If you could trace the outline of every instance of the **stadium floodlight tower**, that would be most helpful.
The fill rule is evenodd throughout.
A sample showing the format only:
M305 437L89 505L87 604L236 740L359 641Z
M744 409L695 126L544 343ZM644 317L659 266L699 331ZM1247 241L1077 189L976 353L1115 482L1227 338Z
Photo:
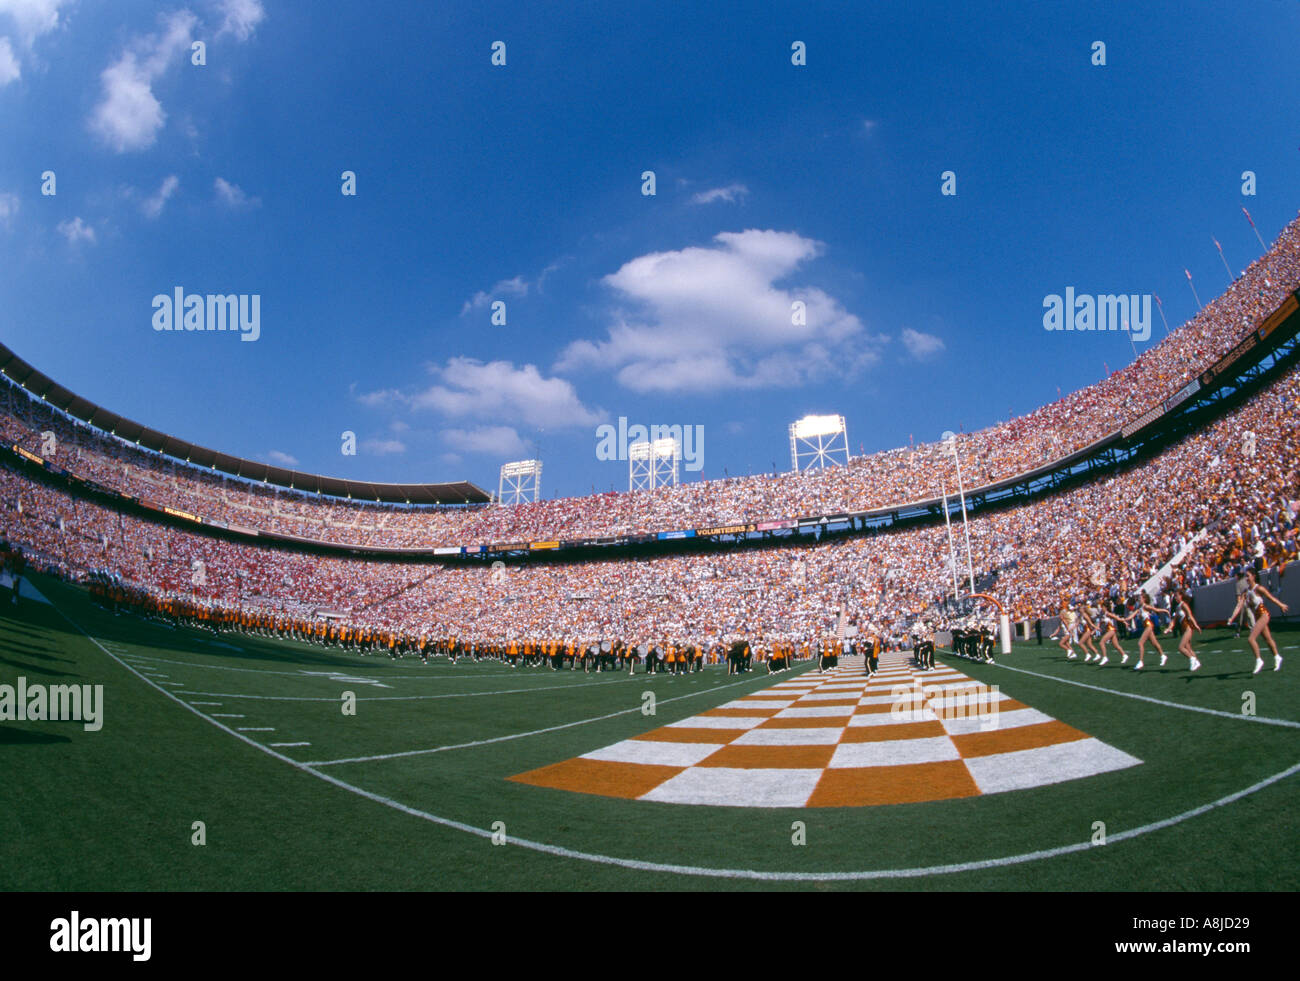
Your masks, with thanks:
M629 477L629 491L652 490L657 486L678 485L681 448L679 441L674 438L662 438L657 440L632 443L628 445Z
M802 471L820 469L836 465L847 465L850 458L844 417L840 415L808 415L789 425L789 430L793 471L797 473Z
M512 505L523 502L536 502L540 496L540 481L543 465L541 460L525 460L505 464L500 468L499 487L497 498L498 503Z

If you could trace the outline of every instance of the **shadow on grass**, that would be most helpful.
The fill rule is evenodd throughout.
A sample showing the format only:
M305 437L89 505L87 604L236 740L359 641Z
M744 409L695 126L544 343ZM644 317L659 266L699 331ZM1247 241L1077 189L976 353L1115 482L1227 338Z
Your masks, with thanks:
M57 743L70 743L70 738L61 735L0 725L0 745L45 745Z

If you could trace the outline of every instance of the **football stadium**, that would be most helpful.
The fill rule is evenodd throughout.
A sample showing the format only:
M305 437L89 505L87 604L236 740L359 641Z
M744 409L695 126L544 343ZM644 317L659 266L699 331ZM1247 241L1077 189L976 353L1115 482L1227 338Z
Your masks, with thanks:
M313 176L286 155L216 135L236 103L275 130L285 119L251 94L286 69L269 42L303 26L303 9L245 0L127 19L111 44L91 120L59 118L56 69L108 15L64 3L2 3L1 99L45 99L65 132L0 175L0 230L16 258L0 282L11 301L0 332L0 753L10 806L0 809L0 885L8 892L879 890L893 892L1287 892L1300 888L1300 572L1300 234L1293 132L1269 135L1293 155L1269 170L1270 197L1256 196L1251 159L1274 153L1251 133L1233 163L1193 164L1150 196L1219 230L1209 243L1174 230L1090 227L1076 283L1024 273L1029 302L982 314L982 299L932 285L950 273L936 260L913 320L889 318L851 290L851 230L764 209L758 165L723 187L678 175L704 158L663 148L643 164L620 160L632 208L683 200L646 240L620 215L604 236L543 204L519 221L549 223L554 266L528 282L476 252L474 279L424 289L448 308L446 328L407 331L359 321L343 266L313 273L340 285L295 322L278 285L302 274L287 242L341 256L346 233L380 254L355 260L355 290L421 291L398 270L386 279L383 229L414 208L412 236L436 242L414 197L386 197L383 154L341 138ZM553 71L540 24L479 13L456 20L473 51L446 121L476 154L472 116ZM1071 57L1070 98L1124 101L1144 79L1124 79L1115 18L1072 23L1049 57ZM788 11L753 36L793 72L840 55L833 18L805 27ZM874 167L923 167L933 210L983 195L975 221L1004 203L977 164L945 166L900 155ZM532 324L531 302L608 325L606 340ZM223 174L274 156L287 181L187 176L199 157ZM123 106L115 75L125 72L166 115ZM870 117L853 136L868 157L896 124ZM1059 246L1024 229L998 262ZM214 243L248 242L234 259L181 226L201 219ZM492 198L488 164L454 191ZM1018 298L1022 273L1011 269L989 289ZM825 276L800 279L804 262L833 262ZM575 63L593 78L608 65L586 54ZM389 154L410 150L388 119Z

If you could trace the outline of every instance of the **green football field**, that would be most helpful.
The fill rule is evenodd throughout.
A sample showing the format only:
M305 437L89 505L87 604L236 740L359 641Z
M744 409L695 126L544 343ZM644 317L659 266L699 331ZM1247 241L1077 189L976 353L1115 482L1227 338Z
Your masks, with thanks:
M860 807L728 807L648 802L527 785L507 778L581 756L795 677L808 667L771 679L763 669L736 678L715 667L687 677L603 674L354 655L291 642L173 628L100 610L78 589L37 576L33 584L50 600L0 608L0 684L103 684L103 727L92 733L76 722L0 722L0 768L8 802L0 811L0 888L7 890L457 890L544 889L1296 890L1300 885L1300 633L1278 632L1288 664L1253 677L1246 643L1218 630L1196 639L1205 667L1190 675L1176 653L1164 670L1149 653L1147 672L1070 662L1052 645L1021 644L991 666L940 655L939 660L1142 761L1140 765L1036 788L924 803ZM344 691L355 694L355 715L342 712ZM646 691L655 695L655 716L643 715ZM1100 821L1107 842L1094 844ZM201 821L206 843L193 843Z

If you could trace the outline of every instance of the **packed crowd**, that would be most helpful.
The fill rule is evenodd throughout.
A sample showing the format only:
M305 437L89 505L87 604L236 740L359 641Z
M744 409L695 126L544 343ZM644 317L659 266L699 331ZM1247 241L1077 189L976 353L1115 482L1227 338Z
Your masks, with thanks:
M697 645L706 650L747 637L766 645L821 644L854 625L896 644L921 622L939 626L956 577L968 584L963 535L957 534L958 569L952 568L945 526L898 529L807 545L784 545L652 558L492 565L324 557L287 549L253 546L144 521L0 466L0 533L38 567L203 611L206 619L239 624L260 618L297 625L333 643L342 631L382 638L378 646L410 650L422 644L560 644L584 649L611 637L629 645ZM1297 558L1297 510L1300 506L1300 369L1293 369L1240 407L1141 464L1075 488L970 520L970 564L980 587L999 597L1018 621L1049 616L1089 595L1131 596L1173 557L1183 555L1169 577L1173 584L1190 586L1230 577L1240 569L1284 569Z
M952 483L949 456L936 443L895 449L854 458L845 466L804 473L701 481L647 491L599 494L507 506L436 507L368 504L312 496L203 471L131 445L69 419L5 381L0 388L0 439L51 459L72 472L129 495L230 524L339 544L409 548L626 535L868 510L939 496L941 479ZM1023 416L955 439L966 487L973 488L1023 474L1098 441L1181 389L1254 327L1300 285L1300 217L1285 228L1270 250L1196 316L1109 377Z

